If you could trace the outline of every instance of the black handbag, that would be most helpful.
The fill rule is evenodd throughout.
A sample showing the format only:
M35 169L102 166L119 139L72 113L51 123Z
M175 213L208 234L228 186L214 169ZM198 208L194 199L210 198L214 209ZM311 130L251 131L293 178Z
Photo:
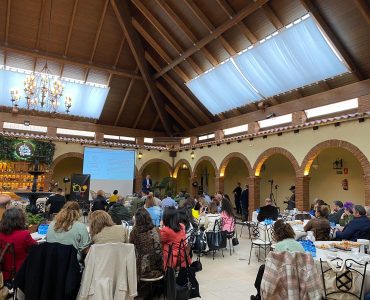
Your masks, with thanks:
M176 299L176 275L175 270L172 265L169 268L169 262L171 258L172 260L172 245L170 245L168 251L168 255L166 264L165 269L164 284L165 294L167 299Z
M205 231L198 230L198 232L194 234L194 240L192 250L195 252L199 253L206 250L207 245L207 241L206 234L203 232Z
M191 265L191 268L195 271L193 272L198 272L202 270L202 264L200 260L200 257L198 256L197 260L193 261Z
M238 238L236 236L232 238L232 245L235 246L239 244Z
M208 247L210 251L226 248L227 239L226 234L227 236L227 231L220 231L221 227L219 223L216 221L213 228L213 231L209 232L206 233ZM219 230L216 230L216 225L217 227Z

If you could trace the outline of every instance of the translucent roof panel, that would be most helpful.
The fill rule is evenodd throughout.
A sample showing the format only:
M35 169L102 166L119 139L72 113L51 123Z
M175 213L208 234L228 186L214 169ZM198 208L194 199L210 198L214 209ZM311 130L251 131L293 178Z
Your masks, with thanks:
M186 83L188 87L193 93L212 114L216 114L253 102L260 100L261 98L247 81L240 73L231 60L227 60L227 61L202 75Z
M240 70L243 74L251 83L264 97L268 97L310 84L348 72L345 66L333 51L331 47L327 42L312 18L309 17L278 33L272 36L255 46L251 49L238 55L234 59Z

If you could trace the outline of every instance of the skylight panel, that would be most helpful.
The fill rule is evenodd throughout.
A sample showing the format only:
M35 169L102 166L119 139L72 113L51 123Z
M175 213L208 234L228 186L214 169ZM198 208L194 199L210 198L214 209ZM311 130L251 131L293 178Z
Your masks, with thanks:
M225 136L230 135L236 134L239 133L247 132L248 130L248 124L244 124L246 125L235 126L237 127L228 128L223 130Z
M23 124L7 122L4 122L3 127L4 129L19 130L33 132L47 133L47 127L43 126L29 125L27 126Z
M265 97L270 97L300 87L310 84L348 72L346 67L337 56L311 17L305 17L300 19L287 26L287 29L257 45L252 49L234 57L234 59L240 70L253 86Z
M95 132L88 131L74 130L62 128L57 128L56 134L63 135L80 136L94 138L95 136Z
M187 85L193 93L212 114L216 114L253 102L260 100L261 98L244 78L233 64L233 63L230 59L224 63L187 83Z
M306 115L308 119L317 117L336 113L350 110L358 108L358 98L353 98L355 99L352 99L335 103L306 110L305 111Z
M266 128L275 126L280 125L287 124L292 122L292 114L287 114L281 116L270 118L272 119L267 119L259 121L258 122L260 128Z
M181 144L186 145L186 144L190 144L190 140L191 142L190 137L186 137L188 138L184 138L181 140Z
M153 143L153 138L144 138L144 143L151 144Z

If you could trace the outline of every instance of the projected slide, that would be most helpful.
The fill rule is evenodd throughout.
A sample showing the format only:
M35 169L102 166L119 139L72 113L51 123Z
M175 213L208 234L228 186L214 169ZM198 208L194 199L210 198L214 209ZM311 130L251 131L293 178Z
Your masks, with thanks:
M133 190L133 185L135 161L135 151L110 149L104 148L84 147L83 174L91 174L91 179L90 190L96 191L101 189L108 193L112 193L116 189L118 190L120 195L126 196L124 195L132 194Z

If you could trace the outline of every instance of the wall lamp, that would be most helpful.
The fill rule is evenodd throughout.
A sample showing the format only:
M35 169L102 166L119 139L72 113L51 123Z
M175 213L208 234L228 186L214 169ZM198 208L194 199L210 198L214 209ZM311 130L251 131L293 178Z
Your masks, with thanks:
M333 163L333 169L336 170L341 170L343 166L343 162L342 159L336 159Z
M194 159L195 158L195 154L193 150L190 155L191 159Z
M142 159L143 155L140 151L138 154L138 159Z

